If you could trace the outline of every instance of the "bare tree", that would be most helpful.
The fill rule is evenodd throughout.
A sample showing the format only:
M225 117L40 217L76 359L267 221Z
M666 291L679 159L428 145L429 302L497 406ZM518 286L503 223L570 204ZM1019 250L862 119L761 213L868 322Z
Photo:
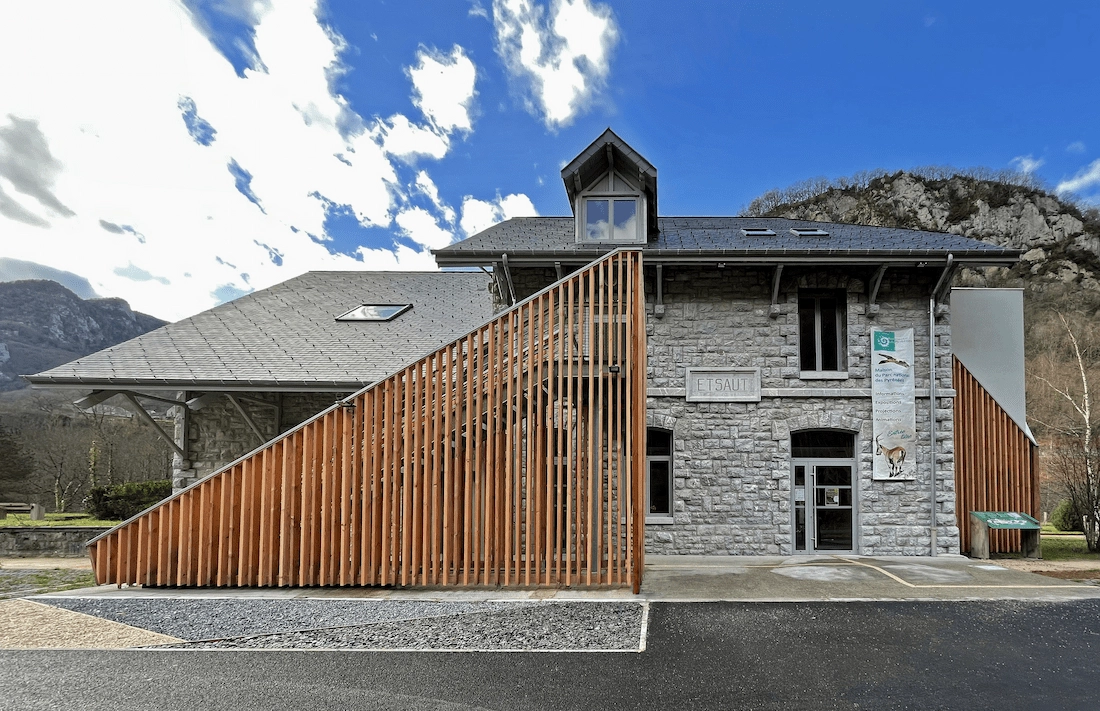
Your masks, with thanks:
M1058 321L1049 320L1035 328L1042 344L1040 352L1029 361L1030 376L1047 396L1034 399L1032 409L1035 421L1045 429L1051 443L1045 458L1049 472L1059 483L1083 520L1088 548L1092 551L1100 550L1100 451L1096 438L1100 420L1093 406L1090 383L1097 374L1097 365L1100 360L1100 330L1095 319L1082 314L1067 316L1057 311Z

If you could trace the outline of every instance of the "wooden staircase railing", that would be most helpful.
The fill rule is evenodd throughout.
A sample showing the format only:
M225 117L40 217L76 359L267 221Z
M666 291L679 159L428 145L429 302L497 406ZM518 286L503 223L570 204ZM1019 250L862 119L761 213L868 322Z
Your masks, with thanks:
M645 325L640 251L615 251L503 312L479 328L355 394L158 505L89 542L97 583L185 586L486 585L629 585L638 592L644 563Z

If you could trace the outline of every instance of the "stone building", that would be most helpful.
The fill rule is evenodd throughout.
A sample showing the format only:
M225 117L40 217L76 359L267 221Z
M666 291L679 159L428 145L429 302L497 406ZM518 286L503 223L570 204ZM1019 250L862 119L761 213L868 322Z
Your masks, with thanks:
M617 246L641 249L645 265L648 363L647 418L648 428L646 550L656 554L769 555L824 551L880 555L955 553L961 550L955 498L950 280L956 268L1012 265L1019 252L951 234L772 218L657 217L657 170L609 129L561 171L574 216L512 219L434 253L440 266L492 266L499 307L528 296ZM913 329L915 437L904 453L910 467L904 477L874 478L874 458L884 456L873 432L872 331L890 332Z
M417 357L434 380L407 395L396 433L405 447L361 462L330 457L324 466L356 481L370 465L392 472L348 490L351 510L367 511L366 499L387 492L386 476L408 476L407 465L444 480L428 463L483 439L488 452L496 437L579 438L564 432L560 417L520 399L476 400L461 378L494 380L491 363L529 356L537 342L499 344L503 327L489 326L569 281L596 289L591 266L617 249L640 255L646 365L644 422L623 422L623 431L645 432L645 461L630 464L644 479L636 513L606 518L607 530L630 517L641 519L645 551L653 554L786 555L825 553L932 555L966 550L968 508L1037 512L1035 449L1023 413L1021 304L1017 294L962 299L952 312L951 283L957 269L1013 265L1019 252L953 234L774 218L661 217L657 208L657 169L609 129L561 171L573 215L511 219L433 253L439 266L485 270L431 274L315 273L254 294L100 353L29 378L36 386L94 387L91 399L157 393L177 406L177 485L191 491L264 442L284 454L297 446L272 440L339 397L356 392L320 417L366 405L371 383L409 381ZM553 504L581 473L563 470L563 458L543 450L506 471L518 495L530 495L530 476L546 477L546 495L525 513L515 511L504 525L517 531L505 565L528 565L518 546L530 544L531 511L546 503L546 531L552 530ZM562 368L569 348L584 359L597 347L585 338L628 344L627 318L587 300L587 323L566 324L538 317ZM559 557L543 562L547 585L554 570L591 565L577 526L545 537L546 548ZM487 486L479 476L506 469L478 449L464 458L468 486ZM458 564L433 554L409 579L459 579ZM423 417L430 407L455 414L411 432L402 417ZM953 348L952 320L971 324L962 361ZM374 554L360 581L395 580ZM542 386L508 364L508 380L531 395ZM367 419L344 441L357 443L385 424ZM410 504L398 514L427 527L431 518ZM271 546L300 525L296 514L287 514ZM610 581L614 552L591 564ZM976 335L981 324L1010 324L992 337ZM117 565L100 582L135 579ZM599 422L599 405L578 395L578 402ZM295 475L312 482L308 451ZM422 396L435 382L450 404ZM606 479L608 502L627 488ZM622 361L606 366L599 378L617 378ZM249 576L250 581L278 579L273 568ZM358 576L353 554L340 581ZM317 580L304 566L287 580ZM424 452L403 464L392 461L400 452ZM210 574L220 581L237 579L223 567ZM486 413L508 418L507 434ZM575 535L563 554L553 543ZM460 374L442 379L441 363ZM410 560L395 548L387 561ZM500 572L483 566L484 581ZM120 538L106 536L104 551ZM584 377L595 378L593 359Z

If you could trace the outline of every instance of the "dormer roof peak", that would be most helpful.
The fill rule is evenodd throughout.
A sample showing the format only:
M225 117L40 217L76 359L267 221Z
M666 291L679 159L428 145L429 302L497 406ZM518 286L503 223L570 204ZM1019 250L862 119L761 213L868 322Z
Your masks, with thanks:
M588 186L611 169L640 184L646 198L647 221L650 234L657 234L657 170L653 165L616 134L612 129L608 128L583 151L561 170L561 174L572 210L576 208L576 196Z

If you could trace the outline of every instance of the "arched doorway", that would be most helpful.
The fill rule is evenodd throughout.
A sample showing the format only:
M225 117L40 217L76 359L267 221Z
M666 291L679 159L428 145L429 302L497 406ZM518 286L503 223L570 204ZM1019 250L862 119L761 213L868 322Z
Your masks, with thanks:
M824 552L855 552L857 544L855 532L857 490L856 483L855 438L851 433L832 430L808 430L791 433L793 550L796 554Z

